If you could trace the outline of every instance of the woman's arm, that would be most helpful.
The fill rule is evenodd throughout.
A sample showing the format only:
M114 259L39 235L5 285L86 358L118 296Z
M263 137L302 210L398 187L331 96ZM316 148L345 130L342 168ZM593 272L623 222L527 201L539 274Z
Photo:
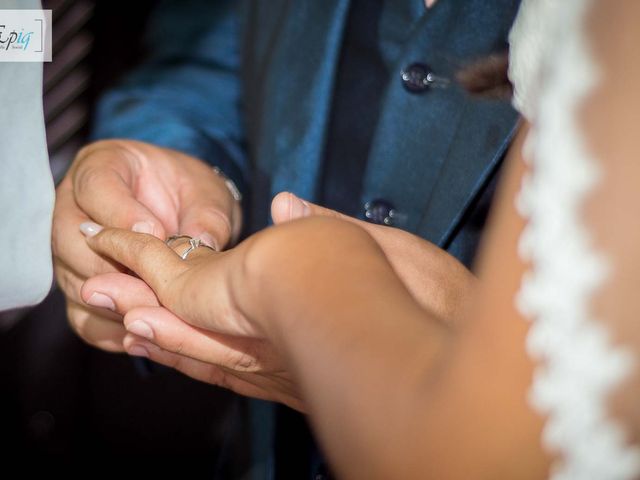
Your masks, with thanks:
M523 347L528 324L514 311L513 302L524 267L516 255L516 245L524 222L517 217L512 202L503 200L494 218L483 261L484 283L480 301L473 303L468 320L456 331L418 307L393 272L388 263L365 233L342 224L335 239L323 234L338 227L325 228L301 222L273 233L249 255L245 289L234 289L239 293L238 304L251 306L246 315L259 321L268 338L287 354L288 364L299 383L313 423L338 471L348 478L542 478L547 461L537 447L541 424L525 402L532 367ZM523 164L517 160L522 134L513 149L502 198L514 198Z
M157 294L161 304L200 332L208 330L236 339L254 338L267 341L285 360L334 465L347 478L466 478L489 475L494 478L523 478L522 469L536 479L544 473L545 459L536 450L541 422L526 406L526 391L530 382L531 366L523 347L527 324L517 319L512 303L523 269L514 252L522 224L508 202L501 207L485 260L488 272L483 303L471 302L470 323L455 330L420 307L396 275L376 242L358 226L332 218L310 218L268 229L227 252L217 254L199 248L184 262L156 238L111 228L88 240L91 247L134 270ZM236 379L247 380L247 371L228 372L221 384L245 394ZM510 175L503 195L510 199L516 190L521 168L518 164ZM145 317L144 308L126 311L125 325ZM263 378L253 379L249 383L264 386Z
M434 478L467 478L484 473L501 478L522 478L523 465L534 479L546 468L541 454L535 455L541 423L525 403L532 368L523 348L527 327L511 305L524 268L515 256L516 245L523 222L516 215L511 202L503 202L496 216L485 257L483 302L475 302L467 324L455 330L422 309L403 285L375 241L357 225L329 218L309 218L266 230L228 252L218 254L199 248L184 262L156 238L108 229L88 241L90 246L131 268L154 289L163 305L197 329L207 329L236 338L266 339L283 358L299 387L314 424L337 470L347 478L423 478L426 472ZM518 186L522 163L518 162L511 169L502 197L511 199ZM135 309L126 313L125 325L145 315ZM242 391L227 379L226 386Z
M348 262L341 274L329 269L320 278L336 278L331 282L316 281L303 301L292 301L291 293L267 282L266 299L273 310L266 310L267 325L272 325L270 336L287 354L307 402L313 423L338 471L348 478L546 478L554 452L544 452L541 445L543 418L534 412L528 400L535 365L524 349L530 324L514 306L525 272L531 268L516 254L525 223L516 211L515 202L525 170L521 155L524 130L512 148L502 190L499 196L480 261L481 292L458 331L443 331L439 321L413 308L381 266L376 280L373 272ZM613 6L601 0L589 12L585 31L601 78L598 87L589 94L575 120L580 136L585 139L586 156L594 157L603 179L577 212L597 253L606 256L611 271L604 286L591 295L586 307L603 327L601 340L631 354L636 366L640 342L637 325L640 300L636 290L640 280L640 222L635 221L635 207L640 204L638 145L640 63L634 49L640 39L634 23L640 13L638 2L625 1ZM638 367L604 404L606 418L618 420L629 441L639 441L637 397L640 375ZM301 270L282 268L285 253L271 248L264 267L287 285L301 285L306 279ZM567 67L558 75L574 75ZM577 351L569 354L578 359L584 353ZM309 318L306 312L316 312L317 318ZM606 361L616 360L614 350ZM557 162L569 161L558 154ZM560 204L550 208L571 208Z

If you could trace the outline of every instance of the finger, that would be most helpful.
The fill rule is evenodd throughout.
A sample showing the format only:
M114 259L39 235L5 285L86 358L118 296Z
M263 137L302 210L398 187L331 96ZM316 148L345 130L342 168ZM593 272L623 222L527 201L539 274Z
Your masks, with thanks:
M162 221L148 208L136 198L135 193L137 179L134 166L136 162L135 154L124 148L111 147L91 147L81 152L72 174L74 198L80 208L93 220L101 224L119 228L132 229L138 232L151 234L160 238L165 238L165 231ZM167 201L159 188L157 201Z
M61 286L66 295L74 295L74 301L80 302L79 294L81 282L88 277L100 273L117 271L116 265L102 258L89 248L84 237L78 229L78 225L88 220L87 216L80 210L74 199L70 180L67 176L61 183L56 192L56 203L54 211L52 234L52 249L57 266L62 267L80 278L80 283L69 283L68 288L65 281Z
M133 335L126 335L123 344L125 349L130 355L148 358L158 363L174 369L194 379L230 390L244 396L271 401L277 401L301 412L305 413L305 405L300 399L294 396L285 395L272 388L259 386L259 382L264 379L261 375L249 373L238 374L227 370L221 367L178 354L164 350L153 344Z
M122 315L116 312L112 305L103 302L102 304L88 305L84 301L80 293L84 280L79 277L72 271L57 262L53 264L56 272L56 283L58 287L66 289L69 293L64 292L66 301L88 306L94 312L95 316L113 321L122 322Z
M180 222L180 233L196 238L200 238L204 243L219 251L225 248L232 236L232 228L230 219L216 207L200 201L184 210Z
M86 240L90 247L96 252L114 260L133 271L147 283L162 301L168 297L168 287L177 288L173 281L182 273L188 269L188 264L181 259L177 254L162 241L152 236L119 229L103 229L98 225L94 225L93 229L98 230L97 234L90 233ZM84 224L83 228L85 233L88 231L88 226ZM172 292L176 295L180 292Z
M406 233L396 229L392 229L386 226L376 225L309 202L300 198L289 192L281 192L273 199L271 208L272 216L274 223L278 224L301 218L312 216L322 216L341 219L359 226L369 233L386 253L390 248L402 243ZM393 236L390 232L394 232Z
M272 218L275 224L283 223L289 221L305 217L311 215L310 203L302 200L290 192L281 192L274 197L271 206L271 212Z
M165 242L172 250L182 258L186 255L185 260L188 262L214 254L218 253L215 249L207 244L203 243L194 248L192 241L195 237L193 238L187 235L182 235L172 239L169 243Z
M279 371L283 367L267 347L267 343L258 339L225 335L194 327L186 323L168 310L161 307L145 307L135 309L128 312L124 319L124 324L127 331L151 342L165 350L238 372Z
M240 317L229 314L227 288L211 288L220 281L216 278L217 269L205 270L212 273L207 275L203 269L194 269L189 276L185 274L191 269L210 259L212 255L224 255L214 252L208 248L197 248L185 261L163 242L152 236L118 229L104 229L94 236L86 239L94 251L113 259L124 265L134 272L151 287L162 305L179 315L183 319L192 325L205 326L209 329L238 336L255 337L255 328ZM212 313L212 306L217 306L213 310L221 312L218 316Z
M123 316L132 309L140 307L155 307L159 306L159 302L155 294L149 286L142 280L127 274L119 273L107 273L90 278L82 285L81 294L82 301L91 306L105 308L113 310Z
M127 333L122 323L101 317L96 315L94 310L90 307L72 302L67 302L67 316L71 327L76 333L81 338L87 343L97 348L111 352L120 352L124 351L122 344L124 338Z
M273 400L270 394L263 389L258 387L251 383L239 378L230 372L221 367L182 355L164 350L150 342L130 334L125 337L123 343L124 348L130 355L148 358L158 363L177 370L188 376L197 380L228 389L242 395L267 400Z
M362 226L370 224L343 214L331 209L325 208L302 199L289 192L282 192L274 197L271 207L271 212L274 223L278 224L297 219L312 216L323 216L342 219L355 223Z
M239 209L223 180L208 167L203 164L190 163L189 167L194 170L193 175L194 180L182 186L180 193L180 202L181 206L179 222L179 233L199 238L208 245L218 250L223 249L229 242L234 234L234 224L240 224L233 218L239 214Z
M54 258L53 267L54 265L55 280L56 284L62 291L68 301L72 301L76 303L83 303L80 292L84 279L62 262Z

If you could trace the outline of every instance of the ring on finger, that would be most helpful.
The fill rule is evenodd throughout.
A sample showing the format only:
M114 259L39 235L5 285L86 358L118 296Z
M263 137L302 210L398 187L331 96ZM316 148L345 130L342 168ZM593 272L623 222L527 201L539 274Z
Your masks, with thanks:
M204 243L198 238L194 238L187 235L175 235L168 238L165 242L168 246L172 246L172 243L178 240L187 240L188 244L187 248L180 254L181 259L186 260L189 254L198 248L203 247L208 248L213 251L217 251L214 248Z

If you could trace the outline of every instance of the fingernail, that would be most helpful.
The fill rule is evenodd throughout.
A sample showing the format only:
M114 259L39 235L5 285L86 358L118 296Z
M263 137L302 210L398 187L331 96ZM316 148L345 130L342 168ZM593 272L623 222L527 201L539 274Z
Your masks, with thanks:
M127 353L132 356L143 357L148 358L149 354L148 350L144 347L140 345L132 345L127 349Z
M202 242L207 245L216 250L218 250L217 245L217 244L214 239L213 236L208 233L204 232L206 233L202 233L199 237Z
M309 215L310 209L308 203L300 199L296 196L294 194L290 194L290 218L293 219L305 217Z
M102 226L97 224L93 222L85 222L79 225L79 227L82 233L87 237L92 237L99 233L103 228Z
M141 320L137 320L126 326L127 331L133 334L146 339L152 340L154 336L154 333L152 329L149 324Z
M153 234L154 228L153 224L149 222L145 221L141 221L134 224L132 228L132 231L137 233L152 234Z
M86 303L90 305L95 307L106 308L110 310L115 311L116 309L114 301L108 296L98 292L94 292L89 298Z

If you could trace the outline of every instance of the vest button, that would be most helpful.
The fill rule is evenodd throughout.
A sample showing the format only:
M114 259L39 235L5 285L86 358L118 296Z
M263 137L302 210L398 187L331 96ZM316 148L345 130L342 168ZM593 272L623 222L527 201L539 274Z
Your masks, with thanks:
M411 93L422 93L434 86L443 87L449 82L446 79L436 76L428 65L423 63L414 63L401 70L401 77L404 88Z
M393 205L388 201L381 199L377 199L366 203L364 206L366 219L373 223L381 225L393 225L393 221L396 211Z

